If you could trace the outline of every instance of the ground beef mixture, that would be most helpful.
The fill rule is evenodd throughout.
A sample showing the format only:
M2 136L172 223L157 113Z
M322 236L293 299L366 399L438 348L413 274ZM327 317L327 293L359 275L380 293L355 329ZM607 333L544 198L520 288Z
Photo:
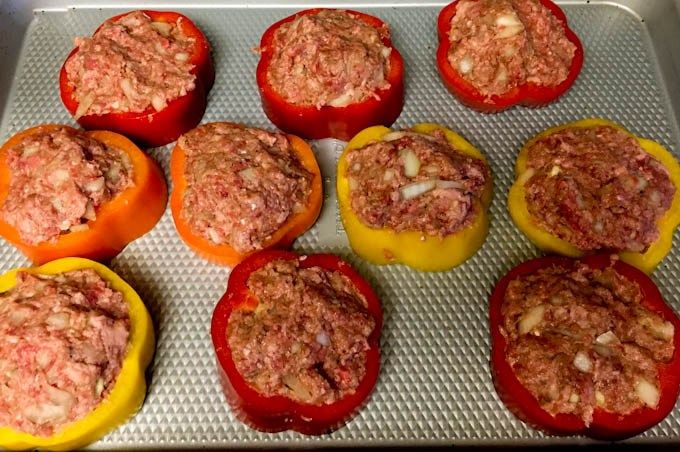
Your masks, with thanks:
M526 196L529 212L541 227L582 250L591 251L601 249L642 252L659 237L657 222L670 207L675 191L667 171L663 165L643 150L635 138L624 132L608 126L586 128L572 127L553 134L536 142L528 150L527 168L532 174L525 184Z
M97 218L96 209L116 196L121 192L134 184L132 164L127 154L76 131L61 128L29 135L7 151L6 162L10 172L10 183L7 196L0 210L1 219L16 228L22 241L32 245L50 241L56 241L60 234L88 229L87 222Z
M107 396L118 377L127 348L130 325L128 309L121 293L114 290L92 269L70 271L57 275L36 275L25 272L17 273L17 285L0 296L0 425L37 436L50 436L59 431L67 424L86 416Z
M252 273L248 280L248 287L259 303L254 311L237 310L231 315L227 331L229 344L236 367L245 380L260 393L266 396L280 395L299 402L316 405L329 404L355 392L365 374L366 351L369 347L367 340L376 323L366 309L367 302L346 276L317 267L300 269L297 260L276 260Z
M298 105L305 105L342 107L372 97L379 98L377 92L390 86L386 79L390 69L389 60L391 49L383 45L382 39L389 36L388 27L377 29L354 17L348 12L336 10L324 10L319 13L304 15L280 27L276 32L272 43L273 55L267 76L270 84L286 101Z
M190 72L194 67L189 61L195 40L184 35L176 23L154 22L142 11L135 11L115 21L107 20L91 38L76 38L77 53L65 63L68 82L74 87L74 96L79 104L75 117L86 115L100 115L113 112L142 112L152 107L157 111L163 110L170 101L185 95L195 88L195 75Z
M347 173L350 189L350 200L352 211L367 225L374 228L386 228L399 232L409 230L419 231L425 234L442 237L458 231L472 222L477 213L474 207L475 201L479 199L490 175L488 168L482 160L467 156L452 147L440 130L429 134L422 134L411 132L394 132L387 135L380 141L373 142L360 149L354 150L347 155L348 167Z
M611 266L599 271L580 263L574 271L556 265L516 279L509 284L502 306L503 323L501 330L507 341L506 358L520 381L537 399L541 407L553 415L567 413L579 416L589 425L596 407L618 414L625 415L645 406L657 407L659 396L658 364L670 361L674 352L673 340L674 326L641 305L643 298L639 285L618 274Z
M449 39L452 45L448 55L449 64L485 96L501 95L522 84L529 83L546 86L556 86L567 78L576 47L566 37L563 26L538 0L461 0L451 21Z
M293 215L304 209L311 192L312 175L302 165L285 135L252 128L245 128L223 123L213 123L201 126L183 135L179 142L187 157L185 173L187 187L182 206L181 215L195 233L218 245L226 244L242 253L262 248L263 244Z

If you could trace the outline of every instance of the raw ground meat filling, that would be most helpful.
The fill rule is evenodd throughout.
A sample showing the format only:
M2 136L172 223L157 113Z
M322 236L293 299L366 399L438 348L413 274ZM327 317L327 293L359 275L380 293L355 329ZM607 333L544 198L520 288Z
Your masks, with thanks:
M390 35L388 28L377 29L356 18L346 11L325 10L318 13L305 15L283 25L277 30L273 42L273 55L268 75L269 82L286 101L298 105L305 105L341 107L364 100L372 96L377 98L376 91L389 88L390 84L385 80L389 70L389 57L391 50L382 44L382 37Z
M57 129L28 136L7 151L7 165L11 174L8 194L0 211L3 220L17 229L22 240L32 245L55 240L62 234L87 229L87 220L96 220L96 208L116 197L121 192L134 184L132 167L129 157L124 153L86 135L63 129Z
M422 134L411 132L392 132L379 140L347 154L351 210L367 225L374 228L386 228L399 232L409 230L419 231L425 234L442 237L457 232L472 222L476 214L475 201L479 199L489 176L488 168L482 160L466 156L452 147L440 131L436 131L431 134Z
M534 274L522 276L510 282L502 306L503 324L501 330L507 341L506 358L519 380L537 399L541 407L553 415L567 413L579 416L589 426L595 408L624 415L646 406L655 408L659 400L658 364L670 361L674 352L673 340L674 330L673 325L642 306L642 294L638 285L620 275L611 266L599 271L580 263L575 270L555 266L540 270Z
M222 123L202 125L182 136L179 141L187 159L185 175L187 183L187 189L183 201L181 213L194 232L217 245L227 244L239 252L243 253L262 248L263 244L294 214L303 210L311 192L312 175L302 166L285 135L252 128L244 128Z
M546 86L556 86L567 78L576 47L566 37L562 24L537 0L461 0L451 21L449 39L452 44L448 57L449 64L485 96L504 94L519 85L527 83Z
M66 70L69 83L75 88L74 95L79 104L75 115L76 119L84 115L101 115L114 112L142 112L151 107L157 111L163 110L170 101L185 95L195 88L195 75L190 72L194 66L189 62L194 40L183 35L177 24L153 21L141 11L136 11L114 21L106 21L91 38L76 38L77 53L66 62Z
M128 308L121 293L114 290L92 269L69 271L58 275L36 275L24 272L17 273L17 285L0 296L0 425L38 436L51 436L67 424L86 416L108 395L118 376L126 352L130 327Z
M248 287L259 303L254 311L236 310L230 317L227 331L228 339L234 362L239 372L252 387L265 396L280 395L299 402L317 405L333 403L354 392L364 377L366 353L369 347L367 340L376 323L366 309L366 301L344 275L316 267L300 269L296 260L276 260L253 272L248 281Z
M641 148L637 140L624 132L608 126L585 128L571 128L560 131L538 141L528 150L527 167L531 175L525 184L526 198L529 212L543 228L580 249L590 251L601 249L624 251L642 252L659 237L657 222L670 207L675 191L666 168Z

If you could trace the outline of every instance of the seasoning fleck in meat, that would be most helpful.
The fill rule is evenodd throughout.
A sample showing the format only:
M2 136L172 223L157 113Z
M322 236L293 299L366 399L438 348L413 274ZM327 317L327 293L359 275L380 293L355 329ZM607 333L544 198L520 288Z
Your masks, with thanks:
M324 10L318 13L304 15L280 27L276 32L272 43L273 55L267 76L274 89L288 102L298 105L305 105L341 107L373 97L379 98L377 91L390 88L385 76L389 73L389 58L391 49L383 45L382 39L390 36L387 26L379 29L365 23L348 12L336 10Z
M489 177L488 168L482 160L467 156L453 148L439 130L429 134L421 134L410 132L396 132L387 136L388 140L377 141L348 153L348 179L350 187L350 200L352 211L367 225L374 228L387 228L398 232L412 230L441 237L457 232L473 221L477 212L476 206Z
M452 44L448 57L449 64L466 80L486 96L501 95L524 83L546 86L555 86L566 80L577 47L567 39L562 25L545 6L537 0L461 0L451 21L449 39Z
M293 215L303 210L310 195L312 175L303 167L285 135L252 128L245 128L223 123L214 123L201 126L183 135L178 142L187 156L185 175L187 187L182 206L181 215L191 227L193 232L218 245L227 244L242 253L262 248L264 243Z
M591 251L601 249L642 252L659 237L657 222L670 207L675 189L664 166L643 150L635 138L609 125L585 128L572 127L550 135L536 142L528 151L527 168L534 173L525 184L526 196L529 212L538 222L540 226L582 250Z
M177 23L153 22L143 11L135 11L113 21L108 19L91 38L76 38L77 53L67 61L65 67L69 83L74 89L74 96L79 104L75 117L86 115L101 115L114 112L142 112L150 108L160 111L164 109L170 101L185 95L195 88L195 76L191 71L194 66L189 62L195 40L184 35Z
M25 272L18 272L16 286L0 295L0 426L43 437L50 436L58 432L68 424L87 415L109 394L119 374L126 351L130 329L128 309L121 293L114 290L92 269L70 271L56 275L36 275Z
M522 276L510 282L502 306L503 323L501 330L507 341L506 358L520 381L550 414L569 413L580 417L589 425L596 407L615 414L625 415L645 406L656 407L660 390L657 366L670 361L674 352L673 337L675 332L672 324L642 306L643 295L638 285L617 273L611 266L599 271L580 263L574 271L557 266L542 269L533 274Z
M230 317L227 332L230 347L236 368L250 385L265 396L281 395L295 401L314 405L331 404L355 392L366 372L365 365L368 337L376 324L366 309L367 302L346 276L317 267L300 269L297 261L278 260L269 263L251 274L246 285L259 302L255 311L237 310Z
M88 220L96 220L98 207L114 198L125 189L134 185L132 165L127 154L83 134L60 128L30 135L7 151L7 165L11 175L8 193L0 212L3 220L17 229L22 241L34 245L44 242L54 242L61 234L86 229Z

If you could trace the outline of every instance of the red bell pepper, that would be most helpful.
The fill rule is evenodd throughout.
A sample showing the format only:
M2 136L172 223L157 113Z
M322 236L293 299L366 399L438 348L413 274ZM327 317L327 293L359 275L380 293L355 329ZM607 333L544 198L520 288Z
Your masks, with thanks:
M492 375L497 393L509 410L520 419L534 427L551 434L562 435L583 435L598 439L617 440L637 435L660 422L672 411L680 391L680 319L664 301L654 282L644 273L636 268L621 261L616 261L613 267L616 272L639 285L644 297L642 305L673 324L675 330L674 341L675 352L671 361L667 363L659 363L657 368L660 382L660 399L656 409L645 407L623 416L604 411L596 407L591 425L587 427L579 416L571 414L558 414L554 416L541 408L537 400L520 382L506 359L506 349L507 343L501 331L502 319L501 308L509 282L520 276L531 274L543 268L555 265L573 269L577 260L564 257L551 256L530 260L512 268L497 284L490 298L491 361ZM579 260L592 268L601 269L611 265L610 255L590 255Z
M227 291L215 308L212 319L211 333L216 355L219 377L227 399L238 419L256 429L269 432L292 430L311 435L323 434L340 427L356 414L367 400L375 385L379 374L380 360L379 343L382 324L382 312L379 300L368 282L346 262L332 254L303 255L281 250L264 250L248 257L233 269L229 278ZM236 310L254 310L258 303L247 287L247 282L251 273L272 261L281 259L288 260L298 260L300 268L319 267L328 270L340 272L350 280L367 301L367 309L376 324L368 339L369 348L366 355L365 375L355 392L331 404L323 405L304 404L282 396L267 397L260 394L246 382L235 366L227 338L227 327L231 314Z
M522 105L534 107L542 106L554 101L568 90L573 84L581 70L583 64L584 52L582 44L574 32L568 27L566 17L562 9L550 0L539 0L551 12L564 28L567 39L575 45L576 49L567 78L557 86L546 86L529 83L522 84L501 95L486 96L460 75L458 71L449 64L448 57L451 46L449 35L452 19L456 12L459 0L457 0L443 8L438 17L438 26L439 44L436 56L436 61L441 78L448 90L467 106L482 112L498 112L516 105Z
M177 12L142 11L155 22L175 23L185 35L195 40L193 50L188 61L195 66L191 72L196 75L195 88L184 95L169 102L163 110L157 112L152 106L142 112L133 112L109 113L101 115L84 115L76 120L84 129L100 129L113 131L125 135L129 138L145 146L152 147L161 146L174 141L183 133L195 127L200 121L205 111L207 103L207 95L214 82L215 74L208 41L200 29L187 17ZM79 105L74 96L74 87L69 81L65 67L68 60L79 51L77 47L70 52L60 71L60 94L62 101L69 112L74 115ZM130 13L129 12L107 19L114 22Z
M390 126L401 113L404 103L404 86L403 82L404 68L403 60L398 50L394 48L389 37L384 37L382 41L385 46L391 49L390 58L390 72L385 76L391 87L377 91L378 99L372 97L366 100L341 107L321 106L323 107L294 105L285 100L270 84L267 76L274 52L272 45L276 31L284 24L292 21L304 15L315 14L323 10L321 7L302 11L276 22L265 31L260 44L261 58L257 67L256 75L263 108L266 115L280 130L309 139L318 139L331 137L347 141L364 128L375 125ZM344 10L356 18L378 29L387 28L387 24L376 17L354 11Z

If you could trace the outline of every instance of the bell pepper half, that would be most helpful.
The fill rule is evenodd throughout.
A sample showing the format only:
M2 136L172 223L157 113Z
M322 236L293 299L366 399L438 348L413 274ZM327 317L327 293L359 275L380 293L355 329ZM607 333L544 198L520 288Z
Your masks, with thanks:
M120 133L145 146L152 147L162 146L174 141L183 133L194 127L200 122L207 105L207 96L214 82L215 74L208 41L204 34L189 18L176 12L143 10L155 22L175 23L184 35L194 39L194 48L188 60L194 67L191 72L196 75L195 88L184 95L169 102L163 110L157 112L152 106L142 112L114 112L101 115L85 115L75 119L83 128L109 130ZM70 52L60 72L60 94L62 101L69 112L75 116L79 103L74 96L75 88L70 82L65 67L68 60L79 51L77 47ZM129 12L112 17L108 21L115 21L129 14Z
M622 260L641 269L647 273L651 273L661 261L671 250L673 233L680 223L680 165L670 152L656 142L646 139L636 137L621 126L608 120L597 118L591 118L577 121L548 129L528 141L521 150L517 158L515 169L516 180L510 189L508 199L508 209L515 224L529 239L541 249L573 257L583 256L583 252L566 241L541 228L535 219L529 213L524 185L528 180L531 173L527 173L527 165L528 149L537 141L562 130L574 127L588 127L609 126L614 127L636 138L643 150L659 161L667 170L671 181L676 188L671 206L658 221L659 238L649 246L644 253L626 252L618 253Z
M185 175L186 167L186 156L185 152L178 142L172 152L170 167L173 189L170 196L170 204L175 226L182 240L200 256L212 262L233 267L251 253L242 254L229 245L217 245L205 238L193 232L192 228L183 218L181 214L184 198L187 188L187 183ZM300 212L293 214L265 243L263 248L283 248L287 247L315 223L321 209L323 198L321 175L319 167L311 147L303 140L293 135L286 135L295 154L303 167L313 175L310 194L305 208Z
M233 269L229 278L227 290L215 308L212 319L211 334L216 355L219 377L228 402L239 420L256 429L269 432L292 430L311 435L327 433L342 426L359 411L370 395L378 378L380 363L379 347L382 324L382 309L378 298L368 282L346 262L333 254L300 255L292 252L279 250L264 250L250 256ZM227 328L231 314L237 310L255 310L259 301L250 293L247 284L250 274L272 261L281 260L298 260L300 268L319 267L326 270L339 272L350 280L367 301L367 309L376 324L368 339L369 348L366 353L365 375L354 393L330 404L314 405L297 402L282 396L264 397L247 383L235 366L227 337Z
M74 133L81 133L119 150L129 157L133 170L134 186L128 188L109 201L99 206L96 211L96 219L87 222L88 229L83 231L74 231L61 235L54 241L47 241L34 245L26 243L22 240L17 229L0 219L0 235L19 249L34 263L39 264L63 257L83 257L100 261L110 260L121 252L127 244L140 237L152 229L165 211L167 199L167 189L163 174L155 162L132 142L123 136L109 131L80 131L64 125L49 124L30 128L13 135L0 149L0 206L4 203L8 195L11 177L11 173L7 164L7 154L9 149L19 143L28 136L60 128L68 129Z
M348 143L339 160L337 170L337 192L341 218L351 247L362 258L378 265L401 263L422 271L443 271L459 265L472 256L483 244L488 233L489 223L487 211L492 199L492 181L490 176L480 201L475 203L475 217L472 223L461 230L443 238L427 235L419 231L406 231L398 232L388 229L376 229L365 224L351 209L349 181L347 175L348 166L347 155L353 151L362 148L372 142L380 140L392 130L382 126L374 126L361 131ZM449 129L435 124L422 123L414 125L411 129L415 132L427 134L440 129L450 144L461 153L486 162L484 155L462 137Z
M122 367L113 387L107 397L91 412L84 417L68 425L50 437L39 437L0 426L0 448L12 450L37 449L56 450L61 451L79 449L97 440L133 416L140 408L146 395L145 371L153 356L155 348L155 340L152 320L144 304L137 293L119 276L104 265L82 258L62 258L38 267L14 269L0 276L0 292L4 292L15 286L17 273L23 271L35 274L53 275L80 269L94 269L115 290L120 291L129 308L130 332L127 351L122 363Z
M532 426L550 434L563 435L583 435L598 439L617 440L636 435L652 427L664 419L673 409L680 391L680 319L664 301L656 285L646 274L634 267L619 260L614 263L613 267L615 271L625 278L638 284L643 294L643 306L673 324L675 330L674 341L675 352L671 361L667 363L659 363L657 368L660 384L660 399L656 409L645 407L623 416L605 411L596 407L591 425L587 427L579 416L561 413L554 416L541 408L537 400L520 382L506 359L507 342L501 331L503 320L501 308L509 283L520 276L532 274L541 269L552 266L560 266L573 269L577 260L556 256L550 256L529 260L513 268L497 283L490 298L491 366L494 385L500 398L509 410L520 419ZM610 255L590 255L580 260L591 268L603 269L611 265Z
M448 55L452 45L449 39L452 18L456 15L458 4L457 0L444 7L439 15L437 24L439 41L436 57L437 66L442 80L447 89L465 105L479 111L488 113L501 111L517 105L539 107L552 102L565 93L573 84L580 72L583 64L584 54L583 46L574 32L568 27L566 17L562 9L550 0L539 0L543 6L547 8L561 24L564 29L567 39L575 45L576 49L567 78L557 86L546 86L529 83L522 84L501 95L486 96L461 76L459 72L451 66L448 60Z
M274 52L273 45L274 35L281 26L304 15L315 14L323 10L321 7L302 11L278 21L267 29L260 40L261 58L257 67L256 76L264 112L271 121L281 130L309 139L318 139L331 137L346 141L365 127L379 124L389 126L394 122L401 112L404 104L404 62L398 50L393 46L389 37L383 38L383 45L391 49L390 58L390 72L385 76L391 87L376 92L378 98L371 98L342 107L323 106L319 109L314 106L304 106L292 104L285 100L270 84L267 76ZM345 12L375 28L379 29L387 26L384 22L376 17L355 11L345 10Z

